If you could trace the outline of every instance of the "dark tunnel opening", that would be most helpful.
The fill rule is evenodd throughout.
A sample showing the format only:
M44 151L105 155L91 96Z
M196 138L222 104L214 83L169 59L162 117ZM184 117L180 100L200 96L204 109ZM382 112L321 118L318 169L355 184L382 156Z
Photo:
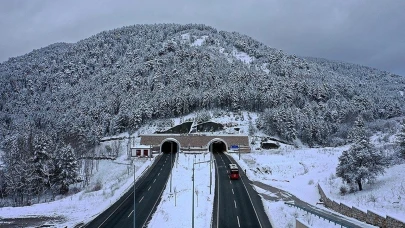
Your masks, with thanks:
M170 141L166 141L162 144L161 148L161 152L165 153L169 153L173 152L174 153L178 152L179 148L179 146L176 141L172 141L168 140Z
M215 141L210 144L210 151L214 153L220 153L225 152L227 151L226 144L224 142L220 141Z

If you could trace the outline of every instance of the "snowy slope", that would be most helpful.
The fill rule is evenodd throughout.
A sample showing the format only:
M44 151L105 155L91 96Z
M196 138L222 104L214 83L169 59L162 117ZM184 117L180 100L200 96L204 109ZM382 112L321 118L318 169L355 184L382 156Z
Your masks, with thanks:
M405 220L405 195L404 188L405 184L401 175L405 170L405 164L390 167L385 175L378 178L374 184L364 186L364 191L344 196L340 196L338 191L342 181L334 175L338 157L348 146L333 148L297 148L287 145L283 145L277 150L256 150L259 146L259 140L252 147L252 153L240 155L236 153L230 153L246 172L250 179L255 180L283 189L312 204L316 204L320 197L316 187L317 183L321 183L329 197L350 205L355 205L361 208L370 209L380 214L387 214L401 220ZM28 207L0 208L0 218L10 218L36 216L63 217L53 223L60 227L66 226L70 227L81 222L86 222L93 218L119 198L133 183L133 168L126 156L126 147L122 146L119 159L115 161L100 161L91 183L92 187L98 182L102 183L101 190L91 192L88 188L78 193L52 202L34 205ZM165 224L169 227L190 227L191 217L192 161L196 162L209 160L209 154L191 155L179 154L178 161L173 170L172 183L172 194L168 183L161 202L148 227L157 227L161 224ZM198 205L195 197L195 224L199 227L209 227L211 219L213 192L209 194L209 162L195 166L196 183L194 188L198 190ZM282 203L263 200L267 213L275 228L288 227L295 223L295 218L299 218L306 223L315 227L334 227L329 224L325 225L321 219L305 215L301 211L287 207ZM229 129L224 130L236 134L247 134L249 121L255 121L258 114L243 112L243 117L233 114L215 117L210 120L222 123L232 123L242 129L238 132L234 132ZM135 159L138 177L153 161L144 159ZM133 135L143 133L153 133L153 127L141 129ZM263 190L256 188L258 192L267 193ZM192 114L181 119L192 118ZM180 123L180 119L176 118L175 123ZM263 135L259 131L256 135Z

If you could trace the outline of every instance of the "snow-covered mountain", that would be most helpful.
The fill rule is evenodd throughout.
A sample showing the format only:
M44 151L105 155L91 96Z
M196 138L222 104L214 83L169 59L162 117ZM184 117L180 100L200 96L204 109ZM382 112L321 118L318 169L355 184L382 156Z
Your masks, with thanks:
M402 115L405 107L403 96L405 81L403 77L379 70L357 65L312 58L301 58L267 46L247 36L233 32L218 31L211 27L198 24L157 24L153 25L136 25L103 32L73 44L57 43L9 60L0 64L0 139L3 143L9 135L23 135L44 131L56 141L72 144L76 151L85 151L95 145L101 137L135 130L152 119L178 116L202 109L245 110L263 113L257 125L267 133L291 142L297 139L308 145L341 145L345 143L347 131L359 113L368 121L388 118Z

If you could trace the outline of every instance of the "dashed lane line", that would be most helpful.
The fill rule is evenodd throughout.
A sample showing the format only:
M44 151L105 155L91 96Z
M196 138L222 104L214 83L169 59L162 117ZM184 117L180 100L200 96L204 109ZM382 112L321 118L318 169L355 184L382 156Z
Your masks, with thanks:
M129 213L128 218L131 216L134 211L133 209L130 214Z

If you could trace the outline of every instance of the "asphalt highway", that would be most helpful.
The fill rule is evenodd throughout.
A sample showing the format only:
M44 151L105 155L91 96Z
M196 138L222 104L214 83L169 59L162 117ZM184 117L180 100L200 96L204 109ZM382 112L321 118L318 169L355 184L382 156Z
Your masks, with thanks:
M135 223L137 228L146 227L147 224L158 205L168 180L172 166L170 164L172 159L172 164L174 163L175 157L170 158L170 153L163 153L159 159L158 157L151 169L136 182L135 211ZM134 217L134 196L132 187L123 197L112 206L84 227L92 228L107 227L125 228L126 227L133 228Z
M266 214L260 197L256 191L252 187L248 178L244 175L243 170L239 168L240 179L231 181L229 177L228 164L237 162L231 160L225 153L214 153L216 168L216 181L213 216L212 227L217 228L236 228L240 227L247 228L268 228L272 226Z

